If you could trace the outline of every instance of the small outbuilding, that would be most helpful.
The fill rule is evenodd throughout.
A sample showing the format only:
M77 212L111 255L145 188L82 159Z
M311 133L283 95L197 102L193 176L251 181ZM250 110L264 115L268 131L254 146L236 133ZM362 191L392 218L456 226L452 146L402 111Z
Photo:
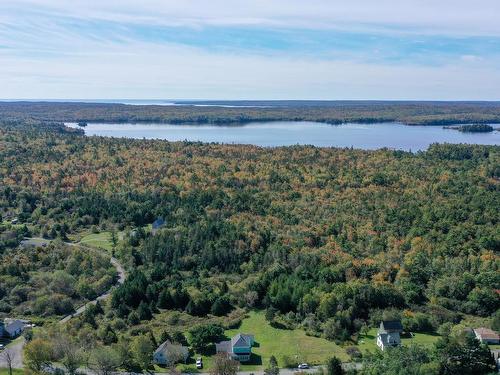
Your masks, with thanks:
M500 337L498 333L488 328L480 327L482 328L478 328L474 329L474 334L477 339L482 343L491 344L499 344L500 342Z
M163 218L159 217L152 223L152 231L151 231L153 235L155 235L159 229L165 225L165 221Z

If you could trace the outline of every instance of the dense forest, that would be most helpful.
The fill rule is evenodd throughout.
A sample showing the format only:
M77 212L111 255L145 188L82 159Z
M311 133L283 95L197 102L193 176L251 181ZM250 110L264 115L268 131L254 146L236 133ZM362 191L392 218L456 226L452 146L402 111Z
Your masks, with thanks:
M500 123L500 104L496 102L416 102L407 101L395 102L373 101L326 101L320 102L286 101L284 102L272 102L273 106L266 106L265 102L242 102L242 107L230 107L179 105L173 106L151 105L136 105L93 103L21 102L0 102L0 117L5 121L44 121L79 122L83 124L89 122L111 122L116 123L133 122L153 122L178 124L187 123L238 124L254 121L274 121L279 120L302 121L314 121L333 124L339 124L347 122L357 122L366 123L398 121L410 125L444 125L478 123Z
M432 331L470 315L498 319L500 280L500 240L499 211L500 146L432 145L428 151L416 153L387 150L369 151L301 146L279 148L86 137L57 124L12 122L0 124L0 205L3 221L18 219L18 228L27 225L33 234L55 239L93 227L125 231L124 239L114 252L132 270L125 283L114 291L106 321L120 320L120 330L148 319L159 309L179 309L195 316L223 316L238 307L265 309L268 320L281 327L301 327L309 333L340 342L352 340L363 327L375 325L382 317L401 317L405 327L414 331ZM1 250L10 257L21 230L1 226ZM154 234L144 228L160 216L166 224Z
M115 280L116 272L107 258L92 250L78 247L68 246L61 242L55 242L45 247L24 246L10 251L0 256L0 315L13 315L42 317L67 314L71 313L85 301L91 300L108 290Z

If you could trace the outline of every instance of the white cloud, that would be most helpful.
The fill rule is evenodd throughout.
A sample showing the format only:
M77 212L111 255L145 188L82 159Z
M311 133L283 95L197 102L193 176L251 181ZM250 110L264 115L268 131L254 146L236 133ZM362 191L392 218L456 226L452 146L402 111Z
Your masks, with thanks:
M129 44L125 46L108 46L90 55L70 55L56 60L16 58L0 54L0 65L8 68L0 70L0 96L4 98L188 98L229 99L389 99L499 99L500 73L495 67L472 69L459 62L455 65L437 67L391 66L379 64L366 64L349 61L320 61L306 58L298 60L284 57L223 55L209 53L195 49L171 45Z
M431 33L441 33L459 35L500 35L500 25L498 18L500 11L500 0L353 0L348 1L332 0L149 0L3 0L0 9L22 9L18 16L22 18L22 10L43 12L47 14L130 23L194 26L213 25L252 25L285 27L364 29L387 29L401 28L400 32Z
M217 53L175 44L147 42L133 39L114 30L113 35L101 32L99 28L82 33L78 28L65 26L68 18L120 22L125 26L131 23L163 25L180 25L199 28L209 25L243 25L255 27L318 28L339 28L353 30L370 30L374 35L397 28L400 33L468 35L500 35L500 24L496 19L500 13L500 0L453 1L407 0L403 1L373 0L330 1L264 0L243 1L199 0L145 0L141 1L121 0L0 0L0 98L172 98L251 99L429 99L499 100L500 61L473 54L458 55L455 60L446 59L438 66L420 66L412 62L385 64L375 57L382 52L367 51L363 59L347 51L335 59L321 59L306 55L298 60L284 53L260 55L255 51L240 49L237 54L225 51Z
M480 56L472 55L462 55L461 58L462 61L471 63L478 62L479 62L483 60Z

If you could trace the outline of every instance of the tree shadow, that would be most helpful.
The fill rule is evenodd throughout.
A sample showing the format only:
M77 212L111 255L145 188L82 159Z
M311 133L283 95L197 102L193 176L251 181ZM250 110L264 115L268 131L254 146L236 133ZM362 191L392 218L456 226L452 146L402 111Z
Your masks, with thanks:
M246 362L242 362L242 364L247 365L262 365L262 358L261 356L254 353L251 353L250 360Z
M268 324L272 325L270 326L276 329L287 330L290 329L282 323L274 320L273 320Z

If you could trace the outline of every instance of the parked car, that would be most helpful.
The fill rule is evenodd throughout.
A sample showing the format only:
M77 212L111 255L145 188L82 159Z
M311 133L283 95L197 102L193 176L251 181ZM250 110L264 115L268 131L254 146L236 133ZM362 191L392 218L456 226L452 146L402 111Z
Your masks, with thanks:
M4 349L4 345L2 344L0 344L0 351Z
M306 363L302 363L298 365L298 369L309 369L309 365Z
M203 368L203 364L201 356L200 358L199 356L196 360L196 367L197 369L201 369Z

